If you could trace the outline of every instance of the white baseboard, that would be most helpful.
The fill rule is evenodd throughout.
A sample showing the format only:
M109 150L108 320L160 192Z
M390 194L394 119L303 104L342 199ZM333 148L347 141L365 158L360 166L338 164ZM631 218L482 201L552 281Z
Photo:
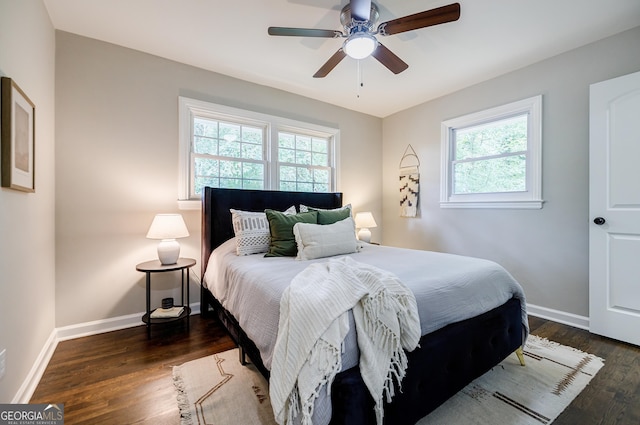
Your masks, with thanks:
M144 312L132 314L89 322L57 328L57 337L58 341L63 341L71 339L103 333L138 326L144 325L142 318ZM200 314L200 302L190 304L191 310L191 315Z
M538 317L585 330L589 331L589 318L587 317L552 309L527 303L527 311L529 315Z
M57 346L58 342L132 327L144 325L141 319L143 312L100 320L62 327L54 329L46 342L27 377L12 402L21 404L28 403L36 388ZM527 314L582 329L589 330L589 318L548 308L527 304ZM200 313L200 302L191 304L192 315Z
M56 329L53 329L50 335L38 356L27 376L11 403L14 404L28 404L39 383L50 360L57 346L58 341L56 337Z
M142 314L137 313L128 315L105 319L88 322L56 328L58 341L62 341L118 330L142 325L145 323L141 321Z
M13 399L11 403L16 404L28 404L54 353L57 346L58 342L127 328L144 325L141 319L144 312L73 325L53 329L51 334L47 340L25 380ZM191 315L200 314L200 302L190 304L191 308Z

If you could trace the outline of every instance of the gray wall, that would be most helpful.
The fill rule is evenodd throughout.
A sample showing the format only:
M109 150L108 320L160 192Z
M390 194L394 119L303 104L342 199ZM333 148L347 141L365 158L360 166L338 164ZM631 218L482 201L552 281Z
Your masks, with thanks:
M155 213L177 211L177 97L181 95L341 128L339 189L356 210L372 210L381 226L373 230L373 240L392 245L452 252L497 260L522 281L530 303L578 315L588 316L588 87L591 83L640 70L640 27L621 34L394 115L382 120L288 93L253 84L101 42L53 30L46 10L40 1L0 0L0 74L13 77L36 104L36 194L0 189L0 349L7 348L7 374L0 382L0 402L9 402L28 392L42 349L51 345L54 328L139 313L144 310L144 281L134 264L154 258L156 242L143 237ZM440 121L537 94L544 94L543 167L543 197L547 202L542 210L452 210L439 208L440 150ZM422 160L421 217L411 220L398 218L397 165L407 144L411 143ZM192 236L182 241L183 255L199 259L200 212L182 211ZM154 301L176 292L170 279L157 279ZM197 286L192 286L192 302L197 300Z
M27 379L39 355L54 331L55 298L54 203L55 198L54 173L54 92L55 34L47 12L41 1L0 0L0 76L12 77L35 105L35 179L36 193L26 193L4 188L0 189L0 350L6 349L6 375L0 381L0 403L25 402L20 397L29 389L21 388L23 383L34 384Z
M546 308L584 317L588 316L588 228L590 221L588 205L589 84L640 70L640 27L631 30L398 113L383 119L383 239L385 244L448 252L491 259L503 265L523 284L529 303ZM457 209L440 209L439 204L440 182L440 123L444 120L533 96L543 94L543 198L546 202L541 210ZM421 160L421 217L409 219L399 217L397 188L398 164L404 150L410 142Z
M164 212L178 212L178 96L184 96L303 121L338 127L340 131L339 189L356 210L369 210L381 218L382 120L282 91L250 83L121 47L63 32L56 32L56 326L60 327L137 313L145 310L144 275L134 270L137 263L156 258L156 241L144 239L154 214ZM182 255L200 260L200 211L181 211L191 234L189 238L181 239ZM164 296L178 296L175 283L166 275L154 275L152 283L155 289L152 301L156 303ZM191 302L198 301L198 286L192 285ZM199 265L192 270L199 275Z

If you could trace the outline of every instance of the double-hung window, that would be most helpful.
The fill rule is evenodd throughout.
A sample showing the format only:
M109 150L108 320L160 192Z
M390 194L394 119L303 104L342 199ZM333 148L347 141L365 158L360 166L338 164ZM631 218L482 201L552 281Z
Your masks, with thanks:
M449 120L442 123L442 164L441 207L450 208L542 208L541 188L541 95L517 102Z
M191 151L192 181L193 192L189 195L192 199L206 186L226 188L263 189L266 164L264 152L265 150L266 126L259 122L241 122L227 118L206 116L194 116L192 123L193 134Z
M332 173L330 149L331 143L331 137L325 134L313 133L308 131L283 128L278 134L278 189L288 191L330 192L332 185Z
M206 186L225 188L328 192L336 190L336 156L339 133L337 129L229 107L184 97L179 97L180 157L179 161L180 177L179 199L181 208L198 208L202 189Z

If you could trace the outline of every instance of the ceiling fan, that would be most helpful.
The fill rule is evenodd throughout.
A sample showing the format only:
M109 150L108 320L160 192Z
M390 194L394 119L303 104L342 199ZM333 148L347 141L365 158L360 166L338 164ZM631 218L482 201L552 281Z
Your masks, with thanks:
M369 0L351 0L341 11L340 21L345 31L321 29L279 27L268 27L268 34L275 36L289 36L335 38L346 38L341 48L314 74L313 78L324 78L347 55L356 59L362 59L371 55L396 75L409 68L407 64L377 40L376 35L387 36L431 26L458 20L460 15L460 4L456 3L391 20L380 24L374 29L379 17L378 7Z

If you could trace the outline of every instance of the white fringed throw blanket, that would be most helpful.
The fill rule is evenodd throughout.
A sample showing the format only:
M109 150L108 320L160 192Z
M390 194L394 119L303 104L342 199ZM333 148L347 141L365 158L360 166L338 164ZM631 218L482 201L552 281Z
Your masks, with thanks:
M392 274L367 264L359 263L348 257L310 265L295 277L283 294L280 306L279 330L274 350L270 379L270 396L276 420L279 424L290 424L301 412L303 425L311 424L314 402L324 385L330 386L335 376L341 369L341 348L343 340L349 329L348 310L353 309L360 352L360 370L365 383L376 403L377 424L382 424L384 395L389 402L394 394L394 379L400 382L404 377L407 361L404 349L411 351L417 347L421 332L416 302L413 293Z

